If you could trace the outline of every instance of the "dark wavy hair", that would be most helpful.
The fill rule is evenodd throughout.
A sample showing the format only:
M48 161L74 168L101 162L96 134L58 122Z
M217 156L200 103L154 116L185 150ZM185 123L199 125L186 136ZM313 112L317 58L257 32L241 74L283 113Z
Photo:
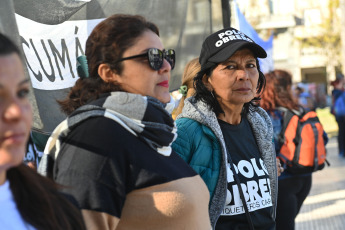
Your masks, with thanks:
M278 107L284 107L293 110L293 109L298 110L299 106L292 94L291 88L292 84L292 78L291 74L286 71L278 69L265 74L266 78L266 88L261 96L260 105L264 110L271 112Z
M71 196L66 196L59 192L60 186L51 180L40 175L34 170L23 164L12 168L7 171L7 178L10 183L10 188L17 206L22 218L28 223L39 230L51 229L52 230L75 230L79 229L81 230L86 229L83 220L80 210L71 202Z
M89 78L78 79L65 100L58 101L62 111L69 115L76 109L85 104L98 98L101 94L116 91L123 91L119 85L112 83L105 83L98 74L98 69L99 65L105 63L116 73L120 74L123 70L123 66L122 62L116 63L127 49L132 46L143 33L148 30L153 32L159 36L159 31L156 25L146 20L144 17L137 15L116 14L107 18L96 26L91 33L86 42L86 47L85 54L87 58L89 73Z
M8 179L13 196L19 212L22 218L28 223L39 230L47 229L58 230L63 229L67 230L78 229L85 229L85 227L80 210L76 206L69 202L69 199L60 193L58 185L52 181L40 175L36 171L21 163L19 166L13 167L6 171L6 178ZM18 47L8 38L4 35L0 33L0 55L2 56L12 54L17 54L21 57ZM17 223L13 223L14 226Z
M207 69L199 71L195 78L194 79L194 87L196 91L194 99L196 101L202 101L207 104L210 109L218 116L220 113L224 113L217 99L213 96L211 91L209 91L203 82L203 78L205 75L208 79L212 74L213 70L219 65L215 63L215 64ZM257 88L257 96L253 98L250 102L245 103L243 109L242 113L243 115L248 113L249 111L250 105L254 106L258 106L257 100L258 101L260 100L260 96L263 91L265 88L266 82L265 75L261 72L258 58L256 57L255 56L257 68L259 73L259 76Z

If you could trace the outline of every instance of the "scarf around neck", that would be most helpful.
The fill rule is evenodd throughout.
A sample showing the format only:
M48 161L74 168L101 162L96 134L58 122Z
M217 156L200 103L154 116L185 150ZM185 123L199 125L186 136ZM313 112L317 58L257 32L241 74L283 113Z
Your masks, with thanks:
M172 150L171 145L177 136L175 124L168 111L163 107L167 105L162 103L156 98L123 92L111 92L103 95L98 99L77 109L66 119L57 126L49 138L46 145L38 170L40 174L47 176L52 176L53 167L55 160L58 156L61 146L61 139L67 137L71 130L87 119L93 117L105 117L111 119L119 124L129 132L137 137L148 145L148 146L164 156L170 156Z

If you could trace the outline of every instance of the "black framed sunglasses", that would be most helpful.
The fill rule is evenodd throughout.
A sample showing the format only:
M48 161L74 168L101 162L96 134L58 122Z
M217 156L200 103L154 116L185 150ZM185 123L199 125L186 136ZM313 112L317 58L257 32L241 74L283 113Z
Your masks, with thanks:
M128 57L123 58L117 61L116 63L126 60L142 57L144 57L146 56L149 62L150 67L154 70L158 70L162 67L164 59L166 59L169 63L172 70L175 66L175 51L172 49L164 50L160 50L156 48L150 48L146 53Z

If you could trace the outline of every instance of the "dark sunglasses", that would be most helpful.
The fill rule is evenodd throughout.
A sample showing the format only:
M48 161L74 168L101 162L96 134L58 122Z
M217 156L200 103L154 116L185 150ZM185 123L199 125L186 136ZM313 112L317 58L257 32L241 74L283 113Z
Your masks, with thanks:
M150 48L146 53L128 57L123 58L117 61L116 63L126 60L142 57L144 57L146 56L149 62L150 67L154 70L158 70L162 67L164 59L166 59L169 63L171 67L171 69L173 69L175 65L175 51L172 49L164 50L162 51L156 48Z

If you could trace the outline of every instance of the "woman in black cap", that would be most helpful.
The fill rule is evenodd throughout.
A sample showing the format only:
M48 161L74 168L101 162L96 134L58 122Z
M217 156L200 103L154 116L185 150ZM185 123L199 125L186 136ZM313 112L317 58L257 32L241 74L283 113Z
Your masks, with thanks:
M258 58L265 58L267 55L264 49L252 41L248 36L233 28L227 28L210 35L203 43L199 60L201 68L194 80L196 92L194 96L185 100L185 104L181 114L177 117L178 137L173 144L173 149L199 173L209 188L210 195L209 212L212 225L218 230L227 229L261 229L270 230L275 229L275 217L277 190L277 164L272 140L273 134L272 124L266 112L254 103L265 88L265 77L260 70Z

